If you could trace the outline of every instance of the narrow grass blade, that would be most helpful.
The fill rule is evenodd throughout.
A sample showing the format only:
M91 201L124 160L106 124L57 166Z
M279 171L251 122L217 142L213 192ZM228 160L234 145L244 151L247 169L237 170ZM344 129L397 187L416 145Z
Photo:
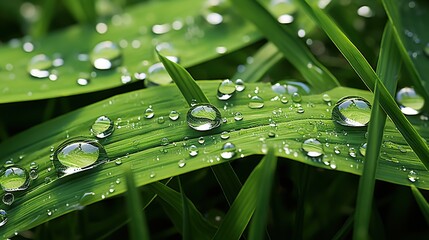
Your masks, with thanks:
M303 238L304 229L305 207L305 202L307 199L306 195L307 195L308 188L310 175L309 172L309 166L303 166L301 170L299 170L300 174L299 178L299 182L296 183L298 189L298 193L297 210L295 214L295 219L293 239L295 240L299 240Z
M81 23L90 23L94 22L96 18L95 5L95 1L93 0L65 0L63 2L75 19Z
M141 199L134 181L134 176L130 169L125 174L127 189L126 195L127 199L127 206L128 214L130 217L129 227L131 236L131 239L136 240L149 239L149 231L147 227L146 220L144 214L140 209L144 209L142 207Z
M166 209L168 214L173 222L178 228L180 231L184 229L183 224L183 212L182 195L176 191L160 183L156 182L146 186L148 189L159 196L163 201L161 202ZM210 239L210 236L213 236L216 231L216 227L209 223L196 208L192 202L187 198L185 198L187 202L189 213L189 218L190 222L189 224L193 239Z
M251 221L249 232L249 240L256 240L263 239L265 232L267 222L267 218L269 213L269 208L272 184L274 178L276 167L277 161L277 157L273 154L274 149L270 148L267 153L265 157L264 163L260 171L261 171L259 181L256 186L257 189L259 189L256 196L256 205L254 214Z
M321 9L314 5L309 5L303 0L297 2L308 15L313 18L326 33L349 62L356 72L370 90L374 91L375 83L380 81L378 76L371 67L365 58L328 15L325 14ZM425 142L415 129L403 114L397 106L395 101L388 91L384 84L380 83L378 85L380 92L380 103L383 109L392 120L403 136L425 166L426 170L429 169L429 149Z
M222 189L224 195L229 205L231 205L234 201L240 190L242 186L242 185L239 179L231 165L229 163L225 163L225 164L213 166L211 168L214 174ZM221 184L222 182L226 182L225 183L229 182L231 184Z
M378 84L375 88L375 92L373 104L371 112L371 120L368 129L368 138L363 171L359 184L355 214L354 227L354 239L365 239L369 237L368 232L370 222L376 171L378 163L380 148L382 142L386 117L386 113L381 108L379 104L380 94ZM389 93L393 96L396 87L401 64L401 59L398 49L394 40L393 31L390 23L388 23L385 28L382 40L379 60L377 66L377 74L388 89Z
M246 65L246 71L238 72L233 76L231 80L241 79L246 82L257 82L261 80L269 69L273 67L278 62L283 59L283 53L279 52L275 45L271 43L267 43L262 47L258 51L253 57L253 62Z
M271 14L256 1L240 0L232 0L232 2L236 7L237 11L252 22L271 42L275 44L289 62L296 67L310 85L321 91L325 91L333 88L339 85L339 84L335 77L320 63L315 58L300 39L288 28L283 28L271 15Z
M353 224L353 216L350 216L345 222L343 225L337 232L333 237L332 240L337 240L346 239L347 234L349 233L352 228Z
M422 213L425 218L427 223L429 224L429 204L422 194L421 193L418 188L413 185L411 185L411 189L414 196L420 208Z
M183 190L183 188L180 180L180 176L177 177L177 178L180 190L182 203L182 212L183 210L182 218L183 225L182 234L182 239L186 240L190 240L191 238L191 233L189 209L188 202L187 198Z
M56 1L54 0L44 0L40 2L42 2L40 18L37 20L33 27L30 28L30 35L36 38L39 37L43 36L47 33L54 11L55 13Z

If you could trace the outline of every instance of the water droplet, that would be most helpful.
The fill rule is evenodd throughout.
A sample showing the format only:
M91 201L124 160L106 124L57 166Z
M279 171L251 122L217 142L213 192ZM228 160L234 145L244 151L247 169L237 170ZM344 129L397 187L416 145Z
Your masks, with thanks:
M293 102L298 103L300 103L302 101L302 97L301 96L298 92L294 92L293 94L292 92L292 97L291 97Z
M205 142L205 141L204 137L199 137L198 142L200 144L204 144Z
M207 131L219 127L221 124L221 114L217 108L210 104L207 103L203 104L196 104L190 108L187 114L187 122L190 127L195 130L200 131Z
M107 154L103 146L96 141L92 139L80 138L73 138L66 141L59 145L54 154L53 162L59 176L63 176L93 168L107 161Z
M220 136L222 140L225 140L229 139L230 136L229 132L223 131L225 132L222 132Z
M302 113L306 112L305 111L303 107L302 106L298 106L300 107L297 107L296 112L301 114Z
M263 107L264 105L264 101L261 97L257 96L252 96L248 104L248 107L252 109L259 109Z
M356 149L352 147L350 148L349 149L349 155L354 158L357 156L356 153Z
M104 41L97 44L92 51L90 55L90 59L93 66L97 69L102 70L106 70L111 69L117 67L122 64L122 53L119 47L114 43L110 41Z
M363 98L359 97L349 96L351 97L345 97L339 100L335 105L332 111L332 117L335 122L341 125L345 126L358 127L362 127L367 125L370 119L371 110L371 106L369 102Z
M232 143L228 142L224 144L221 149L221 154L220 154L223 159L229 159L233 158L236 154L236 146Z
M29 74L33 77L38 78L46 78L50 75L49 71L50 69L53 65L52 61L49 57L44 54L40 54L33 57L32 58L29 63L27 67L27 70Z
M160 116L160 118L159 116L157 120L158 124L162 124L165 123L165 120L163 116Z
M418 181L419 177L418 178L418 173L416 171L412 170L410 172L409 170L408 176L408 180L413 183L417 181Z
M52 211L48 209L47 211L47 215L50 216L52 215Z
M38 178L38 171L34 169L31 169L29 173L29 175L30 179L34 180Z
M236 89L235 83L228 79L224 80L223 80L218 87L217 94L217 98L220 100L227 100L231 98Z
M37 170L39 167L38 163L34 162L31 162L30 165L30 169L32 169Z
M2 199L3 203L7 205L11 205L14 201L14 194L12 193L8 193L4 194L4 195Z
M322 95L322 98L325 103L329 105L327 106L331 106L331 97L327 94L326 93Z
M0 227L5 225L6 224L8 220L7 216L7 212L5 210L1 209L0 210Z
M178 163L179 168L183 168L186 164L185 160L179 160Z
M189 155L192 157L197 156L199 151L197 147L195 145L191 145L188 150L189 151Z
M289 101L286 96L283 96L280 100L283 104L287 104Z
M241 112L236 112L234 115L234 120L237 121L241 121L243 118L243 116Z
M145 111L145 117L146 119L150 119L154 117L155 114L153 109L150 107L148 107Z
M360 146L359 151L362 156L365 156L366 153L367 143L364 143Z
M158 34L159 35L164 34L170 31L171 30L171 26L168 24L156 24L152 26L152 31L154 34Z
M0 178L0 184L3 190L6 191L12 192L13 191L18 191L27 189L29 185L30 181L30 179L27 171L26 170L15 165L7 167L3 172Z
M154 178L156 175L156 173L152 171L153 172L150 172L149 176L150 178Z
M105 138L111 135L113 132L115 128L114 127L114 123L111 119L106 116L101 116L96 119L91 128L91 132L98 138Z
M148 75L145 81L145 83L146 87L150 87L154 86L165 85L172 83L172 79L168 73L164 66L161 62L151 65L148 69Z
M169 144L169 139L166 137L165 137L161 139L161 145L165 146Z
M172 121L176 121L179 117L180 116L179 112L178 112L174 110L172 110L169 115L169 117Z
M309 138L302 143L301 147L304 152L306 152L306 155L313 158L319 157L323 155L324 154L323 145L321 142L316 139L312 138Z
M338 146L334 146L334 153L336 154L340 154L341 152L340 148Z
M245 84L243 80L242 79L238 79L235 81L235 85L236 91L241 92L245 89Z
M397 92L396 96L396 100L398 103L402 112L406 115L416 115L420 113L425 103L425 102L424 98L417 93L413 88L408 87L404 87Z

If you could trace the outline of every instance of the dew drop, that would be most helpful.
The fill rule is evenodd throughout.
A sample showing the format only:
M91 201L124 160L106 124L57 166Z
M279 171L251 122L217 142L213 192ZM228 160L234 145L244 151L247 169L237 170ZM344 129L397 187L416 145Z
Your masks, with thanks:
M187 122L188 126L195 130L200 131L206 131L211 130L220 126L221 124L221 114L217 108L210 104L206 103L204 104L196 104L190 108L187 114Z
M145 114L144 115L146 119L150 119L154 117L155 113L153 109L150 107L149 107L145 110Z
M38 163L34 162L31 162L30 165L30 169L31 169L34 170L32 169L37 170L39 167Z
M2 199L3 203L7 205L11 205L14 201L15 198L13 193L7 193L5 194L4 194Z
M306 153L306 155L310 157L315 158L322 156L324 154L323 145L320 141L314 138L309 138L303 142L301 146L302 150Z
M189 155L192 157L197 156L199 151L197 146L193 145L191 145L188 150L189 151Z
M31 169L29 173L29 175L30 179L34 180L38 178L38 171L34 169Z
M396 100L398 103L402 112L406 115L416 115L420 113L425 103L425 102L424 98L415 91L414 88L406 87L404 87L397 92L396 96Z
M243 116L241 112L236 112L234 115L234 120L237 121L241 121L243 118Z
M150 172L149 176L150 178L154 178L156 175L156 173L152 171L153 172Z
M341 151L339 147L338 146L334 146L334 153L338 155L339 153L340 155Z
M292 15L286 14L282 14L284 15L280 15L277 19L278 22L282 24L289 24L293 22L294 21L294 17Z
M165 123L165 120L163 116L160 116L160 118L159 116L157 120L158 124L162 124Z
M410 172L409 170L408 176L408 180L413 183L417 182L419 178L418 175L418 173L416 171L412 170Z
M242 79L238 79L235 81L235 85L236 91L241 92L245 89L245 84L243 80Z
M48 77L50 73L49 74L50 67L51 69L53 65L52 61L47 55L43 54L40 54L33 57L32 58L29 63L27 67L27 70L29 74L33 77L38 78L46 78Z
M287 104L289 101L287 97L286 96L282 96L284 97L281 97L280 101L284 104Z
M205 141L204 137L199 137L198 142L200 144L204 144L205 142Z
M301 96L298 92L294 92L293 94L292 92L292 97L291 97L293 102L298 103L300 103L302 101L302 97Z
M30 181L29 175L27 171L26 170L15 165L7 167L5 170L4 169L0 178L0 184L3 190L6 191L12 192L13 191L18 191L27 189L29 185Z
M185 167L186 164L185 160L179 160L178 163L179 168L181 168Z
M296 112L301 114L305 112L305 110L302 106L298 106L300 107L297 107Z
M164 66L161 62L159 62L152 65L148 68L148 74L146 79L145 82L146 87L150 87L154 86L165 85L172 83L172 79L168 73Z
M359 151L362 156L365 156L366 153L367 143L364 143L360 146Z
M103 146L96 141L92 139L82 138L78 137L67 140L58 146L54 154L53 163L59 176L63 176L71 174L93 168L108 161L107 154Z
M114 127L114 123L111 119L106 116L101 116L96 119L91 128L91 131L96 137L101 139L110 136L113 132L115 128Z
M259 109L263 107L264 107L264 101L261 97L257 96L252 96L248 104L248 107L252 109Z
M354 159L357 155L356 154L356 149L352 147L350 148L349 149L349 156L353 157Z
M231 98L236 89L235 83L228 79L227 79L225 80L224 80L219 84L217 92L217 98L220 100L227 100Z
M169 117L172 121L176 121L179 117L180 116L179 112L178 112L174 110L173 110L169 113Z
M326 93L322 95L322 98L325 103L328 104L329 107L331 104L331 97L327 94Z
M122 53L119 47L114 43L110 41L104 41L97 44L92 51L90 55L90 60L94 68L101 70L107 70L118 67L118 66L122 64Z
M223 159L229 159L233 158L236 154L236 146L232 143L228 142L224 144L221 149L221 154L220 154Z
M367 125L370 119L371 110L371 106L369 102L363 98L359 97L352 96L348 97L345 97L339 100L335 105L332 111L332 117L335 122L339 124L344 126L357 127L362 127Z
M5 210L1 209L0 210L0 227L5 225L6 224L8 220L7 213Z
M220 137L222 140L226 140L230 138L230 136L229 132L225 131L221 133Z

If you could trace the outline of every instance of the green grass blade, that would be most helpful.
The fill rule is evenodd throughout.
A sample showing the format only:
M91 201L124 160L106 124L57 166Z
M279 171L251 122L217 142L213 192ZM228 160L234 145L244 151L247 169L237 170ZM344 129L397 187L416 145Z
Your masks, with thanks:
M96 18L95 5L95 0L64 0L63 2L73 16L78 22L83 23L94 23Z
M261 170L259 181L256 185L256 188L259 189L256 196L256 202L255 211L250 224L249 235L249 240L254 240L263 239L265 232L269 210L271 191L276 168L277 160L273 153L274 149L273 148L269 148L263 164Z
M352 229L353 223L353 216L350 216L345 222L343 225L333 237L332 240L337 240L346 239L347 235L350 231Z
M127 199L127 206L128 214L131 218L129 224L130 233L133 240L149 239L149 232L144 214L144 213L138 210L142 209L142 204L139 193L135 184L134 176L130 169L129 171L125 173L126 184L127 186L127 191L126 195Z
M355 214L353 239L366 239L369 237L368 232L370 222L374 188L376 171L384 132L379 130L384 128L386 120L386 113L382 111L379 101L380 93L376 85L374 100L371 112L371 120L368 129L368 136L367 147L365 157L365 162L362 175L359 183L357 201ZM396 89L397 77L399 74L401 63L400 55L394 40L392 26L388 23L385 28L382 40L379 60L377 66L377 73L382 81L388 89L389 93L393 95Z
M425 166L426 170L429 169L429 149L425 142L397 106L395 101L386 88L364 57L339 28L330 17L325 14L321 9L313 5L309 5L304 1L298 1L301 7L308 15L312 17L327 34L341 52L349 62L362 80L370 90L374 91L375 83L379 82L378 86L380 91L380 103L383 109L392 120L422 162Z
M233 80L241 79L247 82L257 82L261 80L269 69L273 67L278 62L283 59L283 54L271 43L267 43L262 47L258 51L253 57L253 61L245 66L246 71L238 72L230 79Z
M308 83L316 89L323 91L331 89L339 85L339 84L335 77L321 64L317 61L304 44L290 29L284 28L272 17L270 13L261 6L257 1L237 0L232 0L232 2L236 7L236 8L243 16L252 21L264 35L269 40L276 45L283 55L290 63L296 67Z
M190 240L191 238L191 233L190 228L191 230L190 222L190 218L188 202L187 198L183 190L183 188L180 180L180 176L177 177L177 178L180 190L182 203L182 209L183 213L182 220L183 224L182 235L182 239L186 240Z
M218 182L222 189L224 195L229 205L233 205L232 204L239 192L242 186L242 185L239 179L231 165L229 163L225 163L225 164L218 165L211 167L212 170ZM228 184L221 184L223 183L230 183Z
M420 208L422 213L425 218L427 223L429 224L429 204L427 201L418 189L413 185L411 185L411 189L414 196Z

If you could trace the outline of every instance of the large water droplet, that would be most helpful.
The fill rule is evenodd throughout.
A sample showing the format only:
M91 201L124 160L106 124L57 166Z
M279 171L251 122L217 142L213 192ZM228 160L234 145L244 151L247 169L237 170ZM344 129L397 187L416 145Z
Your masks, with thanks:
M0 227L6 224L8 220L7 216L7 212L5 210L1 209L0 210Z
M105 138L109 136L113 133L114 129L114 123L111 119L106 116L99 116L93 124L91 128L91 132L98 138Z
M413 183L417 181L418 181L419 178L417 172L413 170L411 170L410 172L409 170L408 176L408 180Z
M53 65L52 61L49 57L44 54L40 54L33 57L32 58L29 63L27 67L27 70L30 75L36 78L46 78L50 75L49 71L50 69Z
M261 97L257 96L252 96L248 104L248 107L252 109L258 109L263 107L264 105L264 101Z
M59 145L54 154L53 162L59 176L63 176L86 170L93 168L108 161L107 154L103 146L96 141L92 139L80 138L74 138L66 141Z
M27 189L29 185L30 181L29 175L27 171L26 170L15 165L13 166L7 167L2 173L1 177L0 178L0 184L3 190L12 192L13 191L18 191Z
M341 125L345 126L358 127L362 127L367 125L370 119L371 110L371 106L369 102L363 98L359 97L352 96L348 97L345 97L339 100L335 105L332 111L332 117L335 122Z
M153 109L149 106L145 111L145 114L144 115L146 119L150 119L154 117L155 114Z
M198 131L207 131L219 127L221 124L221 114L217 108L210 104L206 103L204 104L196 104L190 108L187 114L187 122L190 127Z
M14 194L12 193L6 193L3 197L2 199L3 203L7 205L11 205L14 201Z
M220 154L223 159L229 159L233 158L236 154L236 146L232 143L228 142L223 145L221 150L221 154Z
M199 148L194 145L191 145L188 150L189 150L189 155L192 157L197 156L199 151L198 149Z
M174 110L172 110L169 115L169 117L172 121L176 121L179 117L180 116L179 112L178 112Z
M397 92L396 96L396 100L398 103L402 112L406 115L416 115L420 113L425 103L425 101L423 97L418 94L417 93L413 88L408 87L404 87Z
M324 154L323 145L321 142L316 139L312 138L311 138L309 139L308 139L303 142L301 147L304 152L306 152L306 155L313 158L319 157L323 155Z
M93 66L97 69L102 70L106 70L111 69L117 67L122 64L122 53L119 47L114 43L110 41L104 41L97 44L92 51L90 55L90 59Z
M223 80L218 87L217 96L219 100L227 100L231 98L233 94L236 90L235 83L228 79L224 80Z

